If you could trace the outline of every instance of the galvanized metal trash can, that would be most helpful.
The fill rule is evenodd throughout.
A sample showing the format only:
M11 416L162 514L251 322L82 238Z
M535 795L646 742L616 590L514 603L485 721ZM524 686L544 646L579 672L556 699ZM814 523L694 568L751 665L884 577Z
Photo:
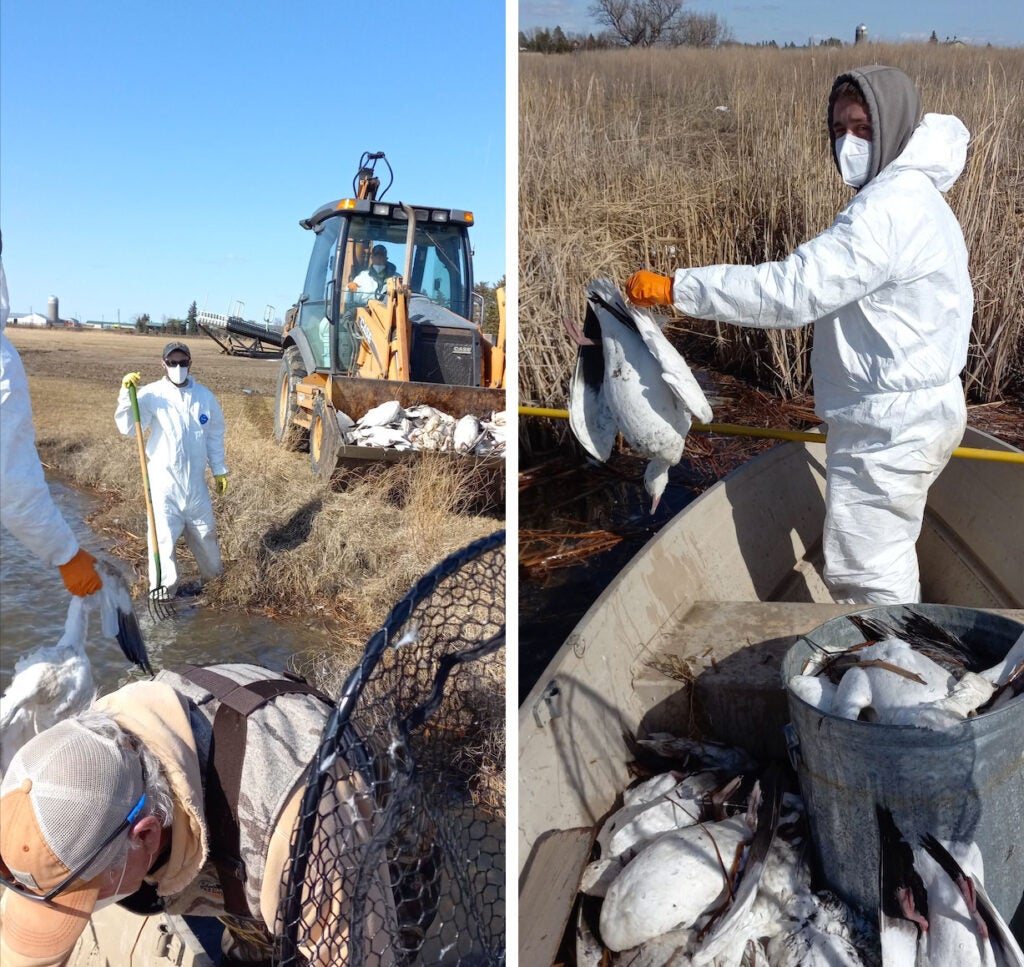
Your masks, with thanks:
M878 837L875 803L888 806L908 842L916 845L920 836L929 832L942 840L974 841L982 852L986 891L1019 938L1024 930L1024 697L944 731L853 721L823 713L794 694L787 685L791 677L800 674L815 650L806 638L825 650L840 651L863 641L863 635L845 616L827 621L790 648L781 667L789 707L795 763L823 879L842 897L872 914L878 904ZM1024 629L1018 622L975 609L935 605L913 605L914 609L956 634L976 652L986 668L1002 659ZM886 606L860 612L885 619L904 613L904 606Z

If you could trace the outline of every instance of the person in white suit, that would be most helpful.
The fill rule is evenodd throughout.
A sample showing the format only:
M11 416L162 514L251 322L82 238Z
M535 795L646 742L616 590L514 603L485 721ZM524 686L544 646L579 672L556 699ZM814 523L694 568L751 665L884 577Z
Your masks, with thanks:
M787 329L814 323L812 365L816 412L828 425L826 511L823 539L824 577L836 600L849 603L899 604L921 601L916 548L928 490L963 437L967 410L959 374L966 364L973 309L973 292L963 231L944 197L964 169L970 133L956 116L920 113L920 100L912 81L896 68L874 65L837 76L828 103L827 120L834 162L844 182L858 190L826 231L805 243L784 260L753 266L724 265L677 269L671 277L641 270L627 282L627 294L638 305L670 305L690 316L751 327Z
M142 428L150 431L146 449L156 530L156 544L160 556L162 585L170 595L175 593L179 580L176 551L177 539L184 534L204 582L220 574L222 566L210 492L206 482L206 470L209 466L218 495L226 492L228 480L224 446L225 424L222 410L214 394L190 375L191 353L183 342L170 342L161 353L165 376L136 390ZM140 386L141 374L137 372L124 376L114 417L118 428L124 436L135 432L128 385ZM155 570L151 560L150 589L157 589Z
M19 354L4 332L9 310L8 294L3 264L0 258L0 524L47 565L58 568L67 590L74 595L84 598L102 588L102 580L95 567L96 557L83 549L51 496L37 451L27 377Z

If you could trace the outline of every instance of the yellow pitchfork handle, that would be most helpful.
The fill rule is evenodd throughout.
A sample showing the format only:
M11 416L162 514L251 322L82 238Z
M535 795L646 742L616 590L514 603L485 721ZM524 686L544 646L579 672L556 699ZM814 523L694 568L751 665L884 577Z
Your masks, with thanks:
M691 426L692 431L730 435L814 443L822 444L826 441L827 434L766 428L758 428L732 424L704 424L694 422ZM1024 464L1024 452L1016 451L1002 451L982 448L958 447L953 451L952 456L957 458L982 460L1018 464ZM560 419L569 419L568 410L526 406L519 406L518 411L519 415Z

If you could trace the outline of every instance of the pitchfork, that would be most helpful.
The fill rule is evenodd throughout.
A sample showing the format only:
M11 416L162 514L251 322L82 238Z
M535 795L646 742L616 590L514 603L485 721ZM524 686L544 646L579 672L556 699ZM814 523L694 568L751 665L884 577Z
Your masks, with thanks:
M144 493L148 517L148 543L155 571L155 586L148 594L147 605L150 616L155 620L160 620L175 617L176 613L171 596L162 581L160 557L156 536L155 517L153 508L147 462L136 389L133 383L129 383L128 388L135 425L144 489Z

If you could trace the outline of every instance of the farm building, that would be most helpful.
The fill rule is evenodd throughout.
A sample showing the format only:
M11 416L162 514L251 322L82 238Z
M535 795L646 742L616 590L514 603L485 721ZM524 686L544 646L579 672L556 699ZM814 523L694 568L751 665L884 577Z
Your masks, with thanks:
M9 324L14 325L28 327L45 327L50 324L50 320L43 314L36 312L18 314L12 313L9 319Z

